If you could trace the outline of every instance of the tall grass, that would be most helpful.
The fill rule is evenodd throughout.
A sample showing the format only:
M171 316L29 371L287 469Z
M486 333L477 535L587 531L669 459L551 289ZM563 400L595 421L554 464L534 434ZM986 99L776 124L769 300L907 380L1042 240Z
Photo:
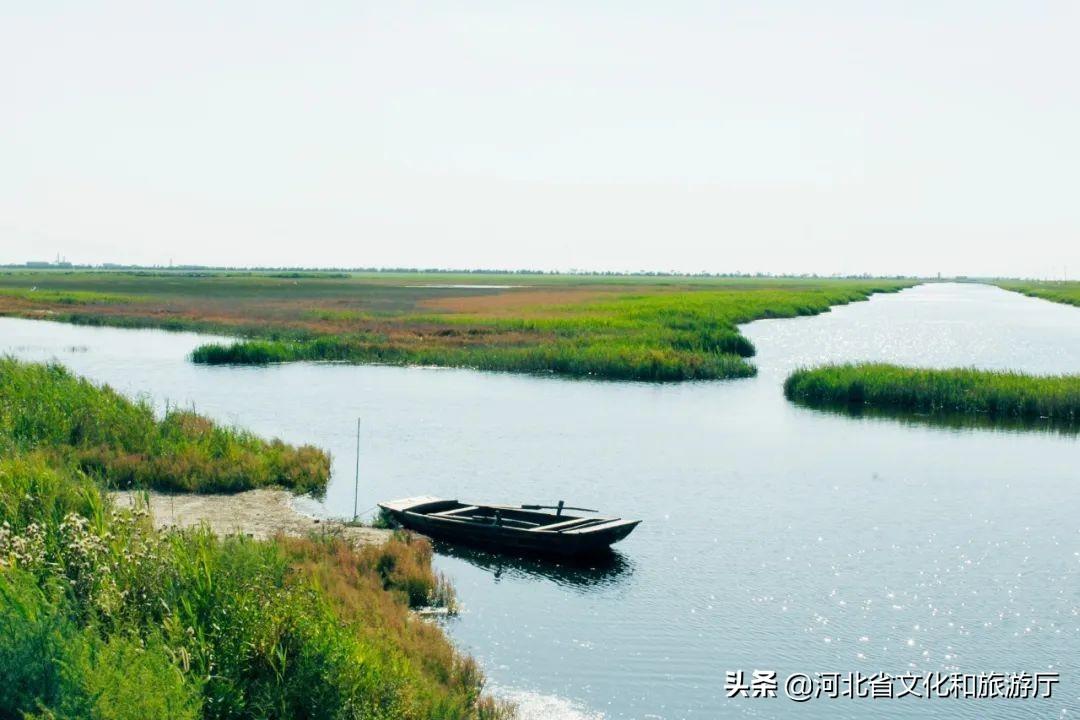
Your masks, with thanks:
M622 380L670 381L746 377L757 371L746 359L755 355L752 343L738 331L738 324L761 318L791 317L821 313L832 306L865 299L870 293L900 290L906 283L866 283L788 288L764 288L742 291L693 291L621 296L613 300L536 309L527 317L487 317L479 315L403 315L379 325L377 318L358 319L370 326L364 333L282 339L255 338L227 344L212 343L201 346L192 353L193 362L211 364L260 364L304 360L468 367L478 369L583 376Z
M206 529L157 532L144 508L117 510L96 477L68 459L81 435L121 446L140 432L163 432L143 408L96 386L79 384L60 368L4 363L0 465L0 718L136 720L151 718L234 720L305 718L353 718L359 720L499 720L511 712L482 694L483 678L473 661L455 651L439 627L412 618L409 608L453 601L446 582L432 571L430 545L405 534L381 546L354 548L335 536L257 541L241 537L218 538ZM48 416L33 399L7 385L60 391L62 413ZM258 455L273 455L273 447L265 443L248 448ZM152 463L157 446L151 442L146 459Z
M1033 297L1044 299L1054 302L1072 305L1080 307L1080 282L1058 281L1045 281L1041 282L1027 281L1001 281L996 283L999 287Z
M983 416L990 419L1044 419L1063 424L1080 424L1080 375L1036 376L1016 372L967 369L923 369L876 363L824 365L823 367L795 371L785 380L784 391L788 399L811 405L866 405L874 408L923 413L952 413Z
M312 446L293 447L278 440L267 441L242 430L217 426L208 419L189 411L173 410L158 420L148 402L132 401L110 389L76 377L61 366L23 363L10 358L0 358L0 454L43 448L114 488L151 488L170 491L229 492L267 486L280 486L299 492L324 492L329 475L329 457Z
M744 377L754 375L755 368L736 354L697 352L619 342L572 345L555 343L532 346L467 348L463 347L408 347L387 343L355 342L346 337L309 343L255 340L241 341L226 345L206 344L196 349L192 356L193 362L211 364L264 364L304 360L317 361L343 361L400 365L425 365L532 373L549 373L570 376L626 380L668 381Z
M139 511L116 511L91 483L51 467L39 456L18 461L0 461L0 647L0 717L177 718L478 718L505 715L505 711L481 696L482 678L474 663L454 651L439 628L409 618L408 607L431 602L440 582L431 572L427 543L396 538L384 546L355 550L340 539L254 541L239 537L219 539L203 529L160 535ZM27 490L44 490L43 499L26 505Z
M881 292L891 292L916 284L907 279L631 276L587 276L528 274L380 272L376 273L112 272L0 272L0 313L84 324L215 332L245 339L241 343L203 346L192 355L194 362L213 364L260 364L304 360L433 365L630 380L665 381L742 377L754 374L753 347L736 326L755 319L813 314Z

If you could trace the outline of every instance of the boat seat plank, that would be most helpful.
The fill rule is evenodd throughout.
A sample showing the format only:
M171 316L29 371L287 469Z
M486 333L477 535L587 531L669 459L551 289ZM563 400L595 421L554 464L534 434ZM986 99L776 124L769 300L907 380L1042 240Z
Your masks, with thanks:
M432 513L429 515L439 517L451 517L457 515L465 514L476 511L480 507L473 505L475 506L470 506Z
M567 528L563 528L557 531L560 532L572 532L587 529L599 525L605 524L611 520L610 518L587 518L580 524Z
M592 518L576 518L552 524L542 525L532 529L534 531L562 530L573 526L592 521Z

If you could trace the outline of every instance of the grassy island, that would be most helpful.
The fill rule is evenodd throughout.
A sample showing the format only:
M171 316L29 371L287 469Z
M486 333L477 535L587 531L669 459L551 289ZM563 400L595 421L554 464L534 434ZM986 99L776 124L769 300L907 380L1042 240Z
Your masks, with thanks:
M665 381L743 377L754 374L752 343L737 330L738 324L757 319L811 315L882 292L892 292L916 284L909 280L652 276L581 276L534 273L419 273L397 272L339 273L9 271L0 275L0 314L77 323L217 332L243 338L238 342L203 346L193 353L194 362L214 364L261 364L305 359L404 365L434 365L612 379Z
M186 413L156 421L146 406L74 377L59 367L0 362L0 679L0 718L93 720L311 718L483 720L508 716L509 711L482 695L482 678L474 662L454 650L439 627L413 618L408 608L446 600L448 588L431 570L429 544L403 535L384 544L356 548L332 535L258 541L243 537L219 538L206 529L157 532L144 510L114 507L104 487L136 483L173 489L241 488L281 483L302 491L325 484L326 458L320 451L267 442Z
M1034 420L1045 419L1058 424L1075 424L1080 422L1080 375L1058 376L1037 376L1014 372L967 369L922 369L875 363L832 365L798 370L785 379L784 390L786 397L797 402L815 406L868 406L875 409L923 413L946 413L979 416L994 420Z

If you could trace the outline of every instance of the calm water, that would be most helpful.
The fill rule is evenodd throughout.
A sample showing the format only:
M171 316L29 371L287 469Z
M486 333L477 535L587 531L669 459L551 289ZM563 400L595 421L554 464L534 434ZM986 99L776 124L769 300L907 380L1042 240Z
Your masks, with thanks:
M756 322L744 328L759 349L757 379L666 385L574 381L450 370L298 364L267 368L195 367L183 358L204 336L77 327L0 318L0 349L30 359L57 358L78 372L161 403L167 399L258 432L327 447L335 455L335 474L324 505L306 502L306 509L333 515L351 515L355 417L363 418L361 509L381 499L422 493L507 502L568 501L646 520L605 567L566 569L463 553L440 554L437 563L456 583L466 612L448 625L458 644L478 656L498 691L519 699L531 717L710 718L730 716L840 718L894 717L1047 718L1080 713L1080 438L1055 433L944 429L880 419L857 419L795 407L782 398L781 380L792 367L829 360L878 359L932 366L970 365L1044 372L1080 372L1080 310L974 285L930 285L841 308L819 317ZM1061 681L1051 701L820 700L797 704L785 699L723 699L725 670L793 672L1060 671Z

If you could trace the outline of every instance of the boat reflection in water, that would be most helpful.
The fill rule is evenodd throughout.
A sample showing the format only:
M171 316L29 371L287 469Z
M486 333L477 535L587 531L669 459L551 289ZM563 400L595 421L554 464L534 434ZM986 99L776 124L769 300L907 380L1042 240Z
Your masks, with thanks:
M496 582L504 579L532 579L550 581L558 585L584 593L603 588L609 588L628 581L634 570L633 562L622 553L613 550L583 558L551 558L525 555L517 556L436 540L432 540L435 553L466 562L491 574Z
M999 416L993 417L982 414L967 414L945 411L921 412L904 409L876 407L858 403L812 403L796 400L793 404L816 413L839 416L871 422L889 422L912 427L925 426L957 431L978 430L1009 434L1036 432L1065 435L1074 437L1080 435L1080 420L1071 417L1041 418Z

